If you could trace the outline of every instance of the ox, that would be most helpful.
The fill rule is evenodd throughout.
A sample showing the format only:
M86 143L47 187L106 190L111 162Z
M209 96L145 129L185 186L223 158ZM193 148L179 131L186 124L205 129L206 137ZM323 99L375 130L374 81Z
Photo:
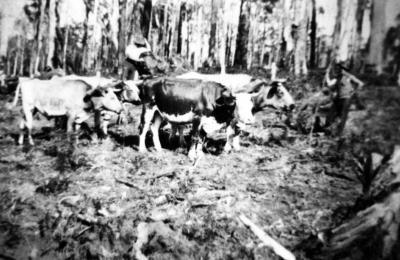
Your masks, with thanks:
M145 137L150 125L153 135L153 141L157 151L161 151L161 146L158 133L160 125L164 120L176 125L193 124L192 139L192 145L189 151L189 158L193 160L202 153L202 142L205 135L204 127L211 121L223 125L227 125L227 142L224 150L230 150L233 140L238 134L235 128L234 112L236 105L235 99L230 90L220 84L213 82L208 82L197 80L185 80L173 78L156 78L158 79L146 80L140 87L140 95L143 105L139 144L139 151L143 152L146 150L145 143Z
M20 82L17 88L13 104L14 107L18 101L19 92L21 92L22 100L22 104L23 118L20 123L20 133L18 143L23 145L24 129L27 127L29 143L33 146L33 140L31 135L33 120L33 116L37 111L47 117L63 116L67 116L67 132L71 134L74 122L78 128L81 123L90 117L90 111L108 110L118 113L122 111L122 106L115 94L111 89L106 87L102 88L93 88L85 82L80 80L65 80L61 79L45 80L33 79Z
M245 129L249 125L253 124L255 121L254 113L262 110L266 107L272 107L276 109L289 111L294 109L295 103L293 98L281 82L273 82L269 85L266 81L256 80L243 87L249 92L241 92L234 94L236 98L236 102L235 117L238 122L237 126L241 129ZM171 131L170 140L174 137L179 130L179 143L181 147L185 145L183 134L183 127L181 126L172 124ZM240 138L234 138L236 150L239 146L237 143Z
M62 77L61 79L65 80L70 79L77 80L81 80L85 82L89 85L94 89L99 87L102 88L106 88L111 87L114 91L118 98L122 102L127 102L132 103L137 105L140 104L139 94L139 90L137 86L139 82L131 80L122 81L111 78L107 78L99 76L79 76L74 74ZM101 124L102 133L107 136L107 131L109 123L112 117L112 111L102 110L100 114L100 110L95 112L95 127L99 128Z
M188 72L177 76L177 78L182 79L196 79L208 81L211 81L219 83L227 87L234 93L238 92L238 91L242 90L243 86L244 86L250 83L253 79L253 77L249 75L245 74L203 74L196 72Z

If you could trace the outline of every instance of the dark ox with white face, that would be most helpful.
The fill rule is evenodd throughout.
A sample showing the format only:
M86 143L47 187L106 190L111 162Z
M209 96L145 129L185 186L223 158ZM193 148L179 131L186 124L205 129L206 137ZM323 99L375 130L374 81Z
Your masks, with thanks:
M178 125L193 124L192 141L192 146L189 152L189 158L194 159L202 152L202 143L204 136L202 129L207 127L209 121L213 122L217 124L227 126L227 142L226 149L229 149L232 139L235 135L234 118L234 113L236 105L235 98L229 90L220 84L213 82L209 82L198 80L194 80L170 78L159 78L145 81L140 87L140 96L143 106L139 145L139 149L142 153L146 150L145 143L145 137L150 125L153 135L153 141L157 151L161 151L161 145L159 140L158 131L161 123L165 120L174 125Z
M262 110L267 107L272 107L279 110L290 111L294 109L295 103L293 98L281 82L273 82L269 85L266 81L257 80L246 86L242 87L247 91L234 94L236 98L235 118L238 122L238 126L243 129L247 126L255 123L255 113ZM184 145L183 131L182 127L172 125L171 139L174 137L179 129L180 145ZM236 150L240 149L239 142L239 137L234 137L234 146Z

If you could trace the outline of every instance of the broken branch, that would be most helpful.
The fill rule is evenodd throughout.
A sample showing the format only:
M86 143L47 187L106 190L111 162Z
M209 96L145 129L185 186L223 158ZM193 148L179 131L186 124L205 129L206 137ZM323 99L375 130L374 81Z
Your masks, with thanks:
M246 226L267 246L273 249L274 252L281 257L286 260L295 260L295 256L275 240L264 232L263 230L256 225L249 219L244 215L243 214L239 216L239 218L243 223Z

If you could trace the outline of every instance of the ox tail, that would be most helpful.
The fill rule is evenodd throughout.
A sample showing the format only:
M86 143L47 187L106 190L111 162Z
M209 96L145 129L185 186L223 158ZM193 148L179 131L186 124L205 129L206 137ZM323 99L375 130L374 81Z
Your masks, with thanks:
M18 102L19 94L21 87L21 82L19 82L16 89L15 94L15 95L12 105L11 103L11 108L15 107L16 106Z

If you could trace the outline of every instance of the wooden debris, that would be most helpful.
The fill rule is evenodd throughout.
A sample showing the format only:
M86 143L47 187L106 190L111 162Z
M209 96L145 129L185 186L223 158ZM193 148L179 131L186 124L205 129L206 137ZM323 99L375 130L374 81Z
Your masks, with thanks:
M344 258L348 255L355 259L388 259L395 255L399 255L400 251L397 245L398 241L400 222L400 190L397 184L400 177L400 146L396 146L392 156L391 165L388 169L392 176L392 183L380 187L384 189L389 189L388 195L377 203L360 212L348 222L343 224L335 229L331 230L323 253L326 253L333 258L337 257ZM377 247L373 254L367 249Z
M118 183L120 183L132 188L134 188L140 191L145 192L144 190L131 182L127 180L123 180L116 177L115 176L115 181Z
M208 190L200 189L196 193L188 195L188 199L192 207L207 206L208 206L212 205L216 203L218 199L225 197L233 196L233 194L231 191L221 190Z
M243 214L239 216L239 218L243 223L246 226L267 246L273 249L274 252L281 257L286 260L294 260L296 259L294 255L275 240L264 232L263 230L256 225L249 219L244 215Z
M148 258L143 254L141 250L142 246L148 242L149 236L149 232L147 223L143 222L142 222L138 224L137 229L137 238L136 242L133 247L134 247L135 251L135 255L136 259L141 260L147 260Z
M88 215L78 214L77 217L77 219L81 221L82 223L89 224L96 224L100 221L96 218Z

